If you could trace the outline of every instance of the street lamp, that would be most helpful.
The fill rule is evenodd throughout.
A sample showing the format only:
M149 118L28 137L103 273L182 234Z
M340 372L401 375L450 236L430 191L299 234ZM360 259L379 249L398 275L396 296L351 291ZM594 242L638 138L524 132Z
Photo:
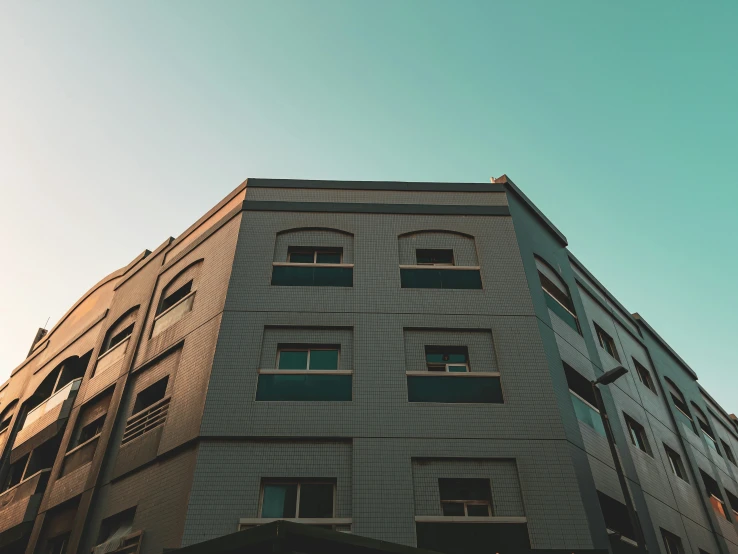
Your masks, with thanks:
M632 500L625 476L617 447L601 393L598 385L608 385L614 382L621 377L628 373L628 369L622 366L619 366L606 372L597 379L591 382L596 403L600 414L611 453L625 501L630 521L635 535L636 548L646 550L645 542L642 531Z

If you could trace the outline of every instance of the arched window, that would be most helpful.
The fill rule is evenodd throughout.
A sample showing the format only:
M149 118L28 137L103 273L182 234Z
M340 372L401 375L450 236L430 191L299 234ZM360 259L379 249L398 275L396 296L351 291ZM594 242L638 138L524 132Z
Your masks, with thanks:
M676 415L677 420L682 422L685 426L691 430L696 434L697 432L684 396L674 382L667 377L664 377L668 391L677 410Z
M10 426L17 404L17 400L15 400L6 407L0 415L0 456L2 456L3 449L11 432Z
M106 333L93 375L97 374L109 368L124 358L128 348L129 341L133 331L139 307L137 306L130 309L120 317L110 327Z
M581 334L581 329L571 297L569 288L552 267L540 257L535 256L535 260L539 277L544 294L547 306L553 312L579 334Z
M403 234L398 237L398 247L402 288L467 289L481 289L482 285L480 269L474 237L463 233L443 230L424 230Z
M161 333L172 326L192 311L198 282L203 260L200 259L183 269L163 288L159 298L156 314L152 331L152 337Z
M704 412L693 402L691 404L699 425L701 432L709 447L719 454L721 454L717 444L717 440L715 435Z
M277 234L274 253L271 286L312 286L349 287L353 286L353 235L337 229L319 228L302 228L283 231Z

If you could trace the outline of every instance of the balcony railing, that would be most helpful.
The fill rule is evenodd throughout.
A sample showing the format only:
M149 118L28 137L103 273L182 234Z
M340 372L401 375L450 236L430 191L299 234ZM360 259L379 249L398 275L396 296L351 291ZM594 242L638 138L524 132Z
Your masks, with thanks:
M422 266L400 265L401 288L424 288L447 289L482 289L482 284L479 266Z
M465 372L453 373L422 371L406 372L409 402L452 403L503 403L503 399L499 372Z
M47 399L27 413L24 423L20 430L25 429L38 420L44 415L63 403L72 393L78 389L82 379L79 378L72 381L57 391Z
M98 357L97 365L95 369L95 373L98 374L110 368L124 357L130 340L130 336L113 347L109 349Z
M166 397L147 408L131 416L127 421L122 440L122 445L165 423L167 416L171 397Z

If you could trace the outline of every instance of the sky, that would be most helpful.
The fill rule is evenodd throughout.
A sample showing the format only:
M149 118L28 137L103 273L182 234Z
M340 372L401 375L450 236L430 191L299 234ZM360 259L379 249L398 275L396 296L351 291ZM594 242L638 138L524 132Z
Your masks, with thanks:
M639 312L699 374L701 384L730 412L738 412L738 374L734 349L738 335L737 242L738 170L738 1L614 1L357 1L171 2L3 2L0 34L0 383L25 357L38 327L51 327L97 280L182 231L247 177L364 180L484 182L505 172L569 238L570 249L629 310Z

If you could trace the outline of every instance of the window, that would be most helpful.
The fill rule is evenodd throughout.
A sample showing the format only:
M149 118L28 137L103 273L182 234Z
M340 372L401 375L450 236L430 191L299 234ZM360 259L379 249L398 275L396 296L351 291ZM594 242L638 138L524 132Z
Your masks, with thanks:
M157 307L151 334L151 338L163 332L178 322L193 310L195 297L197 293L196 283L204 261L200 259L192 263L171 279L161 292Z
M595 398L595 394L590 381L563 361L563 364L572 402L577 419L592 428L599 434L604 437L606 436L604 425L599 411L596 406L597 402Z
M547 307L579 334L581 334L581 330L574 306L570 296L569 290L565 283L551 267L539 257L536 257L536 263L538 270L539 279L543 290Z
M455 265L454 262L453 249L416 249L416 260L418 265L432 265L451 266Z
M46 554L66 554L70 533L66 533L64 534L53 538L48 541L45 551Z
M112 391L100 395L83 405L80 409L64 460L61 472L63 476L92 461L95 453L98 441L103 429L109 405L112 398Z
M287 262L274 262L271 284L275 286L320 286L353 287L353 264L343 264L343 248L311 247L288 247Z
M133 414L136 414L141 411L146 409L160 401L165 397L168 383L168 375L138 393L133 410Z
M136 508L133 507L103 520L101 526L96 549L103 545L107 546L99 549L100 552L109 552L113 553L120 552L138 552L138 540L140 540L140 533L137 540L132 542L131 539L133 535L133 525ZM128 545L133 546L130 550L124 547Z
M721 454L718 447L716 438L703 412L693 403L691 403L703 436L709 447L719 455Z
M312 481L295 481L291 482L275 481L265 481L262 490L260 517L267 519L318 519L334 517L335 494L335 483Z
M425 346L427 368L428 371L443 372L469 372L469 360L467 347L439 346Z
M481 517L492 516L491 491L489 479L465 479L439 478L439 488L442 512L444 516Z
M684 550L683 548L681 539L677 536L663 529L661 529L664 545L666 550L665 554L684 554Z
M138 307L129 310L114 323L107 331L101 348L99 357L105 356L109 352L126 341L132 334L135 325ZM124 348L116 359L120 359L125 352Z
M30 455L28 453L10 465L4 481L3 485L0 489L0 491L5 491L19 484L24 478L25 471L29 460Z
M645 429L642 425L626 414L624 414L625 419L631 441L635 447L648 454L652 455L650 446L647 437Z
M81 358L74 356L67 359L52 370L40 384L25 404L27 410L21 429L27 428L35 422L44 414L62 405L72 394L76 394L88 363L90 354Z
M256 401L352 401L352 371L339 371L340 347L336 345L313 346L299 345L280 345L277 354L277 370L260 370L259 374Z
M640 381L649 389L653 392L657 394L656 388L650 373L648 369L637 361L635 358L632 358L636 371Z
M673 473L678 477L686 482L689 482L688 476L680 455L675 451L670 448L666 445L664 445L665 452L670 466Z
M620 358L614 341L612 337L608 334L600 327L596 323L595 325L596 333L600 346L612 357L620 363Z
M724 452L726 457L732 464L736 465L736 460L732 451L730 447L723 439L720 440L723 451ZM0 426L1 428L1 423Z
M677 410L675 415L676 419L697 435L697 431L689 411L689 409L683 395L676 385L667 377L663 377L668 389L673 402Z
M729 519L728 513L717 481L700 469L700 474L702 478L709 500L715 512L719 515L726 519Z
M599 491L597 491L600 506L607 529L611 531L620 538L624 538L632 541L636 541L636 535L634 531L626 505L607 495Z
M303 247L290 247L288 254L288 260L290 263L313 264L342 264L342 250L339 248L325 248Z
M287 348L280 348L278 354L277 367L281 370L337 370L339 359L339 348L336 346L328 346L324 347L297 347L293 349Z
M728 500L729 505L734 519L738 522L738 497L730 492L731 491L725 490Z
M421 266L400 266L401 288L423 288L446 289L482 289L481 275L479 268L463 269L456 269L464 266L448 266L444 267L440 264L430 264Z
M42 471L51 469L54 463L58 452L61 439L61 435L57 435L41 444L29 453L23 456L15 462L10 465L3 484L0 491L4 491L17 485L27 479Z
M192 290L193 281L191 280L186 283L166 296L162 298L157 314L158 315L172 307L189 295Z

